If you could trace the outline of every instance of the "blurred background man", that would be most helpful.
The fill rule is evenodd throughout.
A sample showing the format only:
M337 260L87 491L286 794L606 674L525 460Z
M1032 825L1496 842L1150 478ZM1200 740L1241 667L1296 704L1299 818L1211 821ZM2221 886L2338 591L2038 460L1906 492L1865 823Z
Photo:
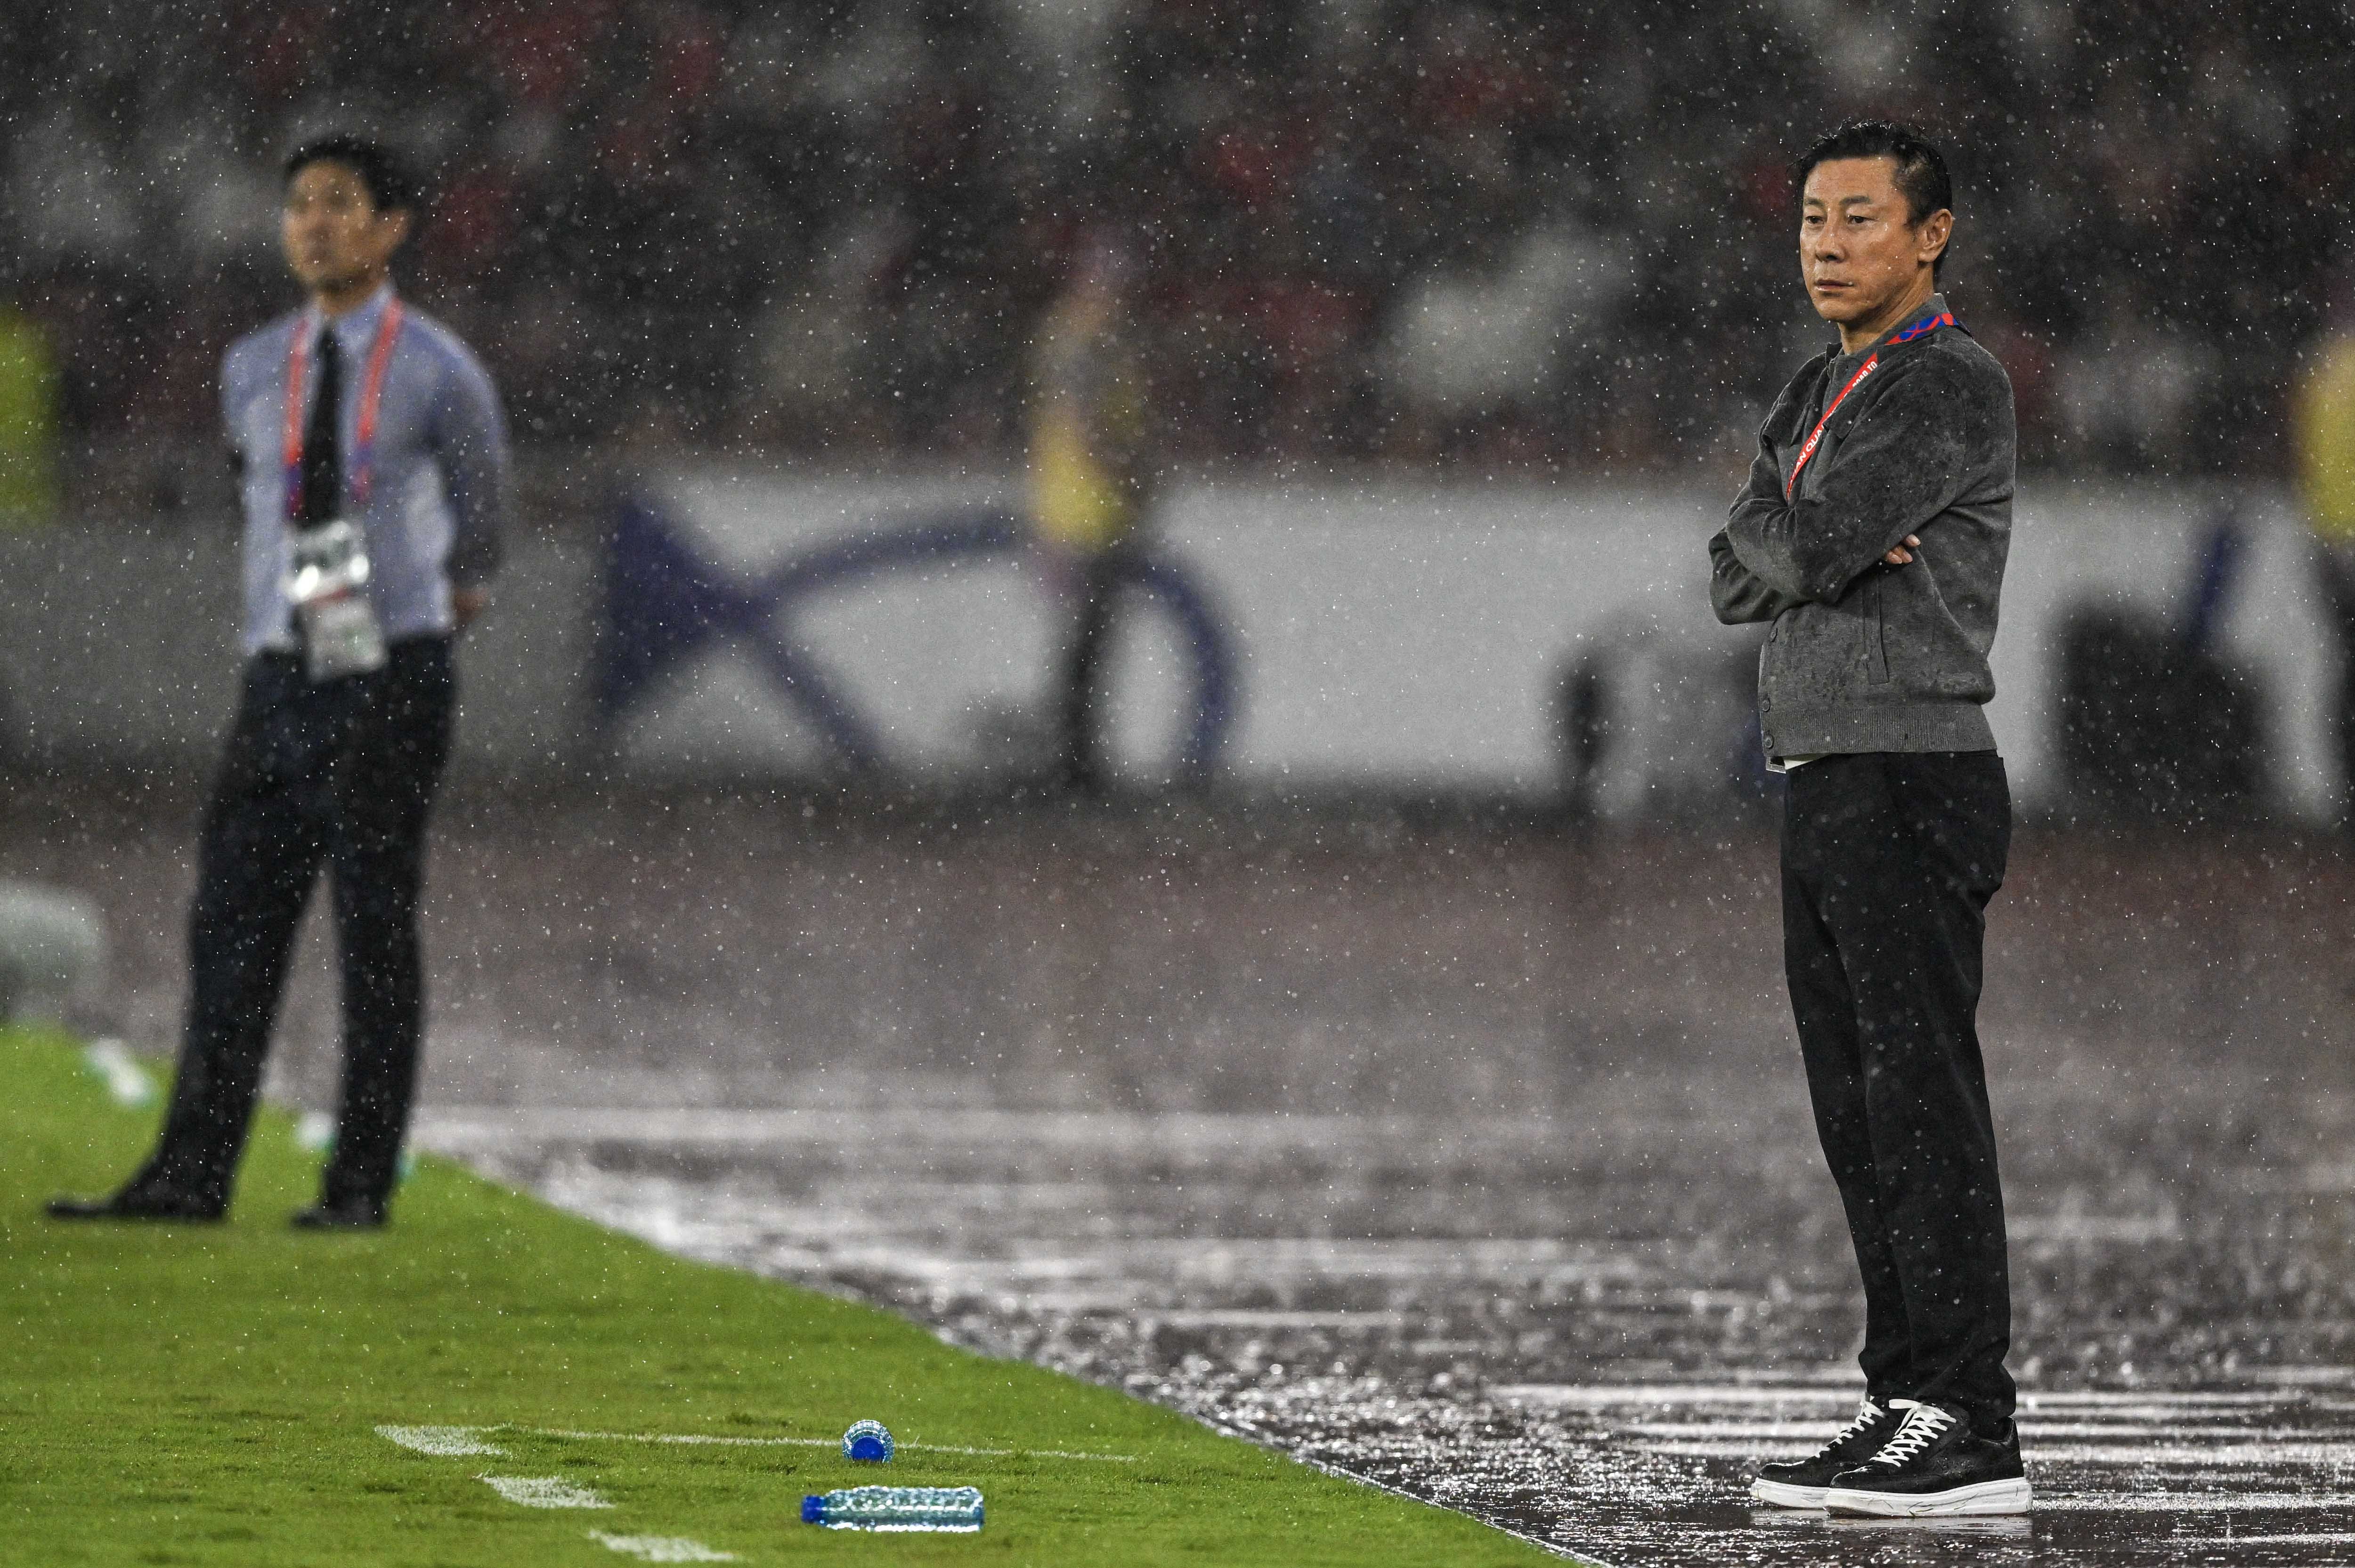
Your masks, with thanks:
M1058 670L1054 787L1077 794L1101 794L1111 782L1103 736L1103 676L1117 598L1135 567L1152 494L1145 377L1124 319L1132 262L1115 240L1101 234L1081 249L1068 286L1044 317L1034 353L1028 497L1029 515L1071 609Z
M423 1022L423 967L416 923L428 819L456 718L453 639L482 609L501 557L508 480L504 421L489 377L448 329L406 307L390 287L389 263L411 231L417 197L389 154L374 142L336 135L305 143L285 164L282 234L287 263L309 303L231 345L221 366L221 408L244 499L244 682L207 817L189 930L190 988L186 1029L169 1114L154 1157L121 1191L98 1201L59 1199L48 1210L58 1219L213 1220L223 1214L252 1114L296 927L321 867L329 867L342 962L345 1064L340 1118L318 1204L293 1216L298 1227L366 1229L384 1225L414 1088ZM365 554L346 610L367 615L363 652L320 632L296 567L321 535L355 529Z
M2342 832L2355 832L2355 324L2349 318L2355 315L2355 281L2342 280L2332 331L2309 352L2295 412L2300 498L2315 536L2316 575L2334 624L2336 697L2332 719L2340 781L2338 821Z
M0 526L28 526L54 522L61 503L59 471L59 376L56 355L41 324L6 295L0 295Z

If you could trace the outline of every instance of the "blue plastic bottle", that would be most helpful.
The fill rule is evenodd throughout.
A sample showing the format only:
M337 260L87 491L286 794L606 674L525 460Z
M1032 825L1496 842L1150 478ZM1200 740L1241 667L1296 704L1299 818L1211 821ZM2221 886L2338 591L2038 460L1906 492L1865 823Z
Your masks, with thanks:
M873 1463L890 1462L896 1447L892 1434L880 1423L868 1418L855 1422L846 1432L842 1441L842 1450L846 1458L858 1462Z
M984 1500L978 1489L864 1486L804 1497L802 1521L828 1528L885 1531L974 1532L983 1528Z

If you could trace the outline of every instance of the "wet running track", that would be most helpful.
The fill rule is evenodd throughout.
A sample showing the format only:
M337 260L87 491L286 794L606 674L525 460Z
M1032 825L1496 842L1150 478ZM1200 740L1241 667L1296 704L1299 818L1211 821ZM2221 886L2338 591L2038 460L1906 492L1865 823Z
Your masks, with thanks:
M2023 833L1992 921L1986 1030L2014 1226L2024 1434L2040 1509L2029 1520L1858 1525L1749 1506L1747 1467L1810 1446L1849 1413L1859 1308L1835 1202L1814 1149L1775 969L1771 841L1755 826L1578 842L1541 832L1303 813L851 815L794 800L509 800L485 794L453 802L432 874L434 1023L421 1141L668 1247L891 1304L959 1341L1062 1367L1604 1563L2355 1563L2355 867L2336 843L2286 835ZM144 1050L170 1041L193 804L21 789L0 842L0 873L76 885L106 906L118 943L115 1025ZM322 1105L333 1081L332 992L314 932L273 1081L282 1097Z

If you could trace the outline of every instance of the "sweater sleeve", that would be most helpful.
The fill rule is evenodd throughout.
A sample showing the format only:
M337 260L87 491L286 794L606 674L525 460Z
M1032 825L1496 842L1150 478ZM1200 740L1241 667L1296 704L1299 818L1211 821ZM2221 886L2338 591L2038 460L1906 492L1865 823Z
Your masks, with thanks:
M1802 601L1777 593L1741 564L1722 529L1710 539L1709 546L1711 564L1710 597L1712 609L1721 623L1731 625L1771 622Z
M1835 602L1891 548L1954 503L1995 445L1987 398L1973 395L1943 359L1923 353L1889 373L1889 379L1835 451L1814 460L1822 466L1814 493L1786 503L1777 483L1762 491L1754 482L1733 508L1723 535L1739 564L1768 589L1796 602Z
M1721 623L1731 625L1770 622L1801 600L1774 591L1742 563L1734 552L1724 529L1709 541L1711 572L1710 594L1712 609ZM1758 447L1743 494L1732 510L1736 517L1753 503L1780 497L1781 473L1769 434L1785 416L1792 396L1788 390L1761 431Z

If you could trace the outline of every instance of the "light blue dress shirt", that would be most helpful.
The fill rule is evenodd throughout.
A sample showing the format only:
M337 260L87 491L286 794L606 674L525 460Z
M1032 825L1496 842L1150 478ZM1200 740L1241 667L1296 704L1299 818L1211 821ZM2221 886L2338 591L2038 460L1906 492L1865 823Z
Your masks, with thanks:
M511 486L507 436L496 389L480 364L448 329L406 304L383 384L367 504L344 514L362 527L372 568L368 591L388 642L452 632L453 589L487 586L501 563ZM220 392L226 433L240 461L243 513L244 611L241 642L246 653L298 647L282 583L289 550L283 450L289 360L297 332L316 334L326 323L315 306L282 318L232 344L224 356ZM341 358L341 442L347 499L356 476L359 408L371 350L391 293L389 286L333 323Z

